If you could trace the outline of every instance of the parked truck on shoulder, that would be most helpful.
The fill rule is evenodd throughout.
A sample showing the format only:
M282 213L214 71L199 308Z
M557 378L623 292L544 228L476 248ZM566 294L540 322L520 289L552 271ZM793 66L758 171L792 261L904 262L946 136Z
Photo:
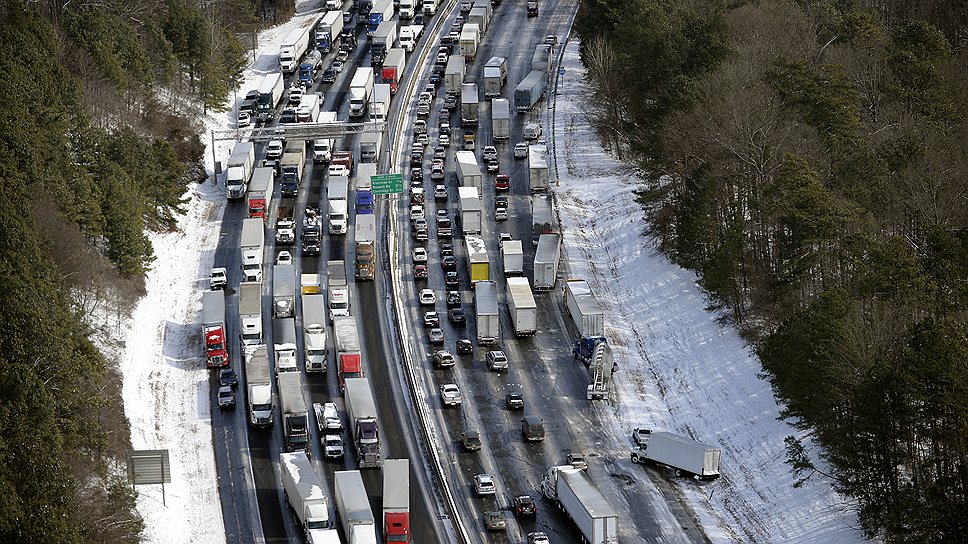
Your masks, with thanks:
M528 146L528 169L530 190L532 194L537 193L545 193L549 191L549 172L547 160L547 147L543 144L533 144Z

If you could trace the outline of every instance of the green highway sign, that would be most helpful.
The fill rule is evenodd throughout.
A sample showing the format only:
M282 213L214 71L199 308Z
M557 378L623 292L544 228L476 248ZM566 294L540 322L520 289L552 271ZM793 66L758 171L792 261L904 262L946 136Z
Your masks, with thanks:
M384 175L377 175L371 176L372 193L375 195L398 194L403 192L403 174L386 174Z

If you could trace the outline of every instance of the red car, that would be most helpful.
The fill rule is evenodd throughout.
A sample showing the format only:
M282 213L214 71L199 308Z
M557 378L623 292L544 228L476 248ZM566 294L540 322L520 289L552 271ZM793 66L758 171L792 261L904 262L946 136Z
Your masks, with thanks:
M495 186L495 190L502 190L506 191L509 190L510 186L509 176L504 174L496 175Z
M417 264L419 265L415 265L414 272L414 279L428 279L428 269L426 265L422 264Z

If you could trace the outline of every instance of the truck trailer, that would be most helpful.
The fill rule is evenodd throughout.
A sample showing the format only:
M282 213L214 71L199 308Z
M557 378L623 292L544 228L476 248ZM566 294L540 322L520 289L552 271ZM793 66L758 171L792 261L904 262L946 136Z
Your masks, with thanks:
M298 373L299 369L296 354L297 353L295 318L284 318L282 319L273 319L272 323L273 337L272 335L275 359L275 369L276 375L287 372Z
M250 426L262 428L270 426L273 422L273 404L272 389L270 379L270 365L267 345L259 344L245 350L245 379Z
M373 37L380 24L386 21L390 21L394 14L394 5L393 0L373 0L371 9L367 17L367 35Z
M335 500L340 519L348 544L376 544L377 540L374 517L370 505L366 489L364 485L360 471L335 471L334 476L334 490Z
M507 79L507 62L505 57L495 56L488 60L483 69L483 75L484 97L487 99L498 97L502 94L504 85Z
M300 372L284 372L278 374L277 381L282 412L285 448L287 452L301 450L310 453L308 426L308 410L306 400L303 394L302 385L302 378Z
M257 100L256 107L257 118L260 122L265 123L271 120L275 117L275 111L280 103L285 92L285 87L282 73L270 73L264 77L259 89L259 96Z
M302 321L304 332L304 346L305 368L307 373L326 372L328 351L327 346L325 300L323 294L302 294Z
M409 542L410 538L409 463L409 459L388 459L384 462L383 471L383 502L384 524L384 542Z
M460 98L461 108L461 116L462 126L474 126L478 124L479 120L479 111L480 107L477 84L471 83L464 83L461 88L461 94Z
M253 174L248 187L247 194L248 218L260 218L264 226L267 221L268 212L272 197L275 177L275 170L270 167L258 167L253 170Z
M221 291L203 291L202 296L202 310L201 314L202 330L202 335L206 353L206 363L208 368L221 368L229 365L229 357L226 340L225 307L225 294Z
M243 347L261 344L263 336L262 313L262 284L260 280L255 282L241 282L239 288L240 341Z
M345 234L347 230L347 218L348 206L347 202L349 181L347 176L330 176L327 185L327 198L329 206L329 230L330 234Z
M240 239L241 270L246 281L262 282L262 263L264 255L265 241L265 229L261 218L251 218L242 220L242 228Z
M276 318L285 318L294 316L295 300L295 270L293 265L274 265L273 270L273 316Z
M458 96L461 92L466 72L466 62L463 56L457 55L450 55L445 66L444 81L444 86L446 94Z
M362 367L362 358L356 322L354 318L349 316L338 316L333 319L339 384L341 391L345 391L345 379L365 377Z
M396 47L389 49L385 58L381 70L381 77L382 83L389 85L391 94L396 94L406 66L406 54L403 48Z
M251 179L255 163L255 148L253 142L238 142L234 147L228 160L226 174L226 182L227 198L232 199L238 199L244 196L250 179Z
M371 65L375 67L382 66L389 50L394 47L397 41L398 25L396 21L385 20L379 24L373 35L370 46L371 60Z
M277 245L293 245L295 242L295 218L294 220L295 209L291 206L279 206L275 226L275 240Z
M282 157L280 161L282 177L280 193L284 197L296 197L303 172L303 168L306 158L305 146L300 139L295 145L290 145Z
M338 8L327 12L317 25L316 32L316 47L323 53L329 53L336 43L343 29L343 14Z
M566 281L564 293L565 304L578 330L580 336L604 336L604 314L600 304L586 280L574 279Z
M474 152L461 150L456 152L456 171L459 185L463 187L475 187L479 193L482 191L483 175L476 156Z
M463 234L480 234L482 227L482 210L479 193L476 187L458 187L460 220Z
M576 524L584 537L584 541L590 544L618 544L617 513L597 489L586 472L571 465L550 467L543 477L540 487L545 497L556 502Z
M346 317L350 315L350 310L349 293L346 282L345 263L343 260L333 260L327 262L328 274L328 304L330 320L332 321L335 317L341 316Z
M350 424L351 436L357 450L359 468L379 468L382 464L380 437L376 407L369 380L365 378L346 378L345 383L345 407Z
M280 469L282 484L286 498L306 536L307 542L311 542L309 534L311 530L324 530L330 528L329 510L323 488L317 475L306 453L302 452L280 454Z
M487 252L484 240L475 236L465 236L464 240L467 259L467 266L469 273L472 289L477 282L490 280L489 258Z
M514 91L514 103L516 111L521 112L532 111L545 92L546 88L546 73L539 71L531 71L518 85Z
M533 144L528 146L528 169L530 190L532 194L539 193L545 193L549 191L549 172L547 160L547 147L543 144Z
M372 68L368 67L359 67L355 72L350 85L350 99L349 114L350 118L361 117L366 114L367 104L370 99L373 90L374 76Z
M713 446L682 436L667 432L658 432L647 430L640 430L638 434L647 438L639 446L631 452L631 462L636 463L645 463L649 462L668 466L674 470L676 476L686 476L693 477L703 480L712 480L720 477L720 468L721 450Z
M544 292L552 290L555 286L560 254L560 248L561 238L559 234L540 234L534 260L534 273L533 275L535 292Z
M375 276L375 252L376 230L376 216L372 214L358 214L356 217L355 234L355 256L356 260L355 273L356 279L360 281L372 281Z
M280 46L279 58L280 68L283 73L292 73L296 70L302 57L309 49L312 26L311 25L294 29L289 33Z
M539 194L532 197L532 240L534 245L537 245L540 235L554 233L555 231L553 217L553 205L551 196L547 194Z
M506 279L507 289L507 304L516 337L536 334L537 308L528 279L523 277L510 277Z
M478 344L496 344L500 342L500 319L496 284L492 281L481 281L476 284L474 294Z
M524 274L524 256L522 244L520 240L506 240L501 243L501 250L503 265L505 276L519 276Z
M507 99L501 98L494 98L491 103L492 127L492 137L494 141L507 141L510 137L510 103Z

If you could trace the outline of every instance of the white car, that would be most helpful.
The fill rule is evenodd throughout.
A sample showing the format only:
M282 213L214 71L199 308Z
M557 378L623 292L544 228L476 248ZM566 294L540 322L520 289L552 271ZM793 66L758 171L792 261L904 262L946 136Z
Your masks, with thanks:
M544 532L533 532L528 534L528 544L550 544L550 540Z
M438 138L438 142L440 146L449 147L451 143L451 141L449 135L445 134L440 134Z
M423 147L427 146L429 142L429 138L428 133L424 132L416 135L416 142Z
M482 157L484 161L497 160L498 158L498 154L496 148L493 146L484 146L482 150Z
M276 265L293 265L293 259L291 253L288 251L280 251L277 257L276 261Z
M419 293L419 301L421 305L435 305L436 301L436 296L433 290L429 288L423 288Z
M334 432L339 432L343 430L343 426L337 405L332 402L328 402L322 404L320 409L316 410L317 417L321 430L327 433Z
M410 216L411 220L421 219L425 219L425 215L423 206L419 205L415 205L410 207Z
M462 404L462 396L460 388L456 384L450 383L452 384L444 384L440 386L440 394L442 401L445 406L458 406ZM494 494L493 486L493 482L491 482L492 488L490 494ZM480 494L484 494L479 491L477 492Z
M425 120L421 120L417 119L419 120L414 121L413 125L412 130L414 134L425 134L427 131L427 123Z
M496 494L496 486L491 476L485 473L479 474L474 477L474 484L476 493L480 496Z
M422 247L417 247L413 249L412 257L415 263L423 262L427 262L428 258L426 249Z
M344 448L341 436L337 434L327 434L322 437L322 442L324 457L331 459L338 459L343 457L344 453Z
M528 144L524 143L519 143L514 145L513 155L515 159L527 158L528 154Z
M434 195L435 199L447 199L448 195L447 190L445 185L441 184L436 184L434 191Z
M502 207L495 209L494 217L495 221L504 221L508 219L507 209Z
M245 128L251 126L251 117L249 113L244 111L238 113L237 126L239 128Z
M280 158L283 154L284 150L284 145L281 140L272 140L267 144L266 151L266 157L270 159L276 159Z

